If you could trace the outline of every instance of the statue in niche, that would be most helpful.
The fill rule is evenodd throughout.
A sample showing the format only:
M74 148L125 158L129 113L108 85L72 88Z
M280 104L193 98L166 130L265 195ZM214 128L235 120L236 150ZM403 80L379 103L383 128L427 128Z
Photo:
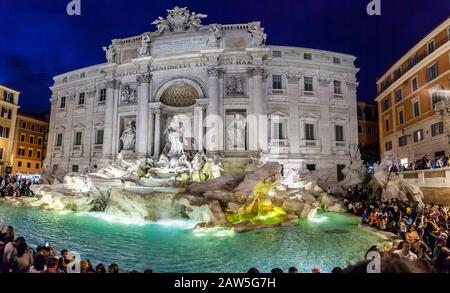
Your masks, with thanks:
M150 47L151 39L150 35L146 34L142 35L141 44L138 50L138 56L141 57L146 57L150 55Z
M222 36L219 28L217 25L213 25L209 30L210 34L207 42L207 46L210 48L218 48L219 46L219 41Z
M103 51L104 50L106 54L106 58L108 63L114 63L116 60L116 52L113 46L111 45L107 46L109 47L103 47Z
M232 122L228 125L227 129L228 149L237 150L244 150L245 148L245 138L246 120L243 115L237 115Z
M253 47L264 47L266 43L267 37L267 35L262 28L260 28L257 24L253 24L249 26L249 28L248 32L251 34L252 38L252 43Z
M182 131L184 134L184 129L183 124L179 121L178 116L175 115L172 119L167 128L165 132L167 138L167 142L164 148L163 153L170 159L174 158L178 160L178 158L183 154Z
M130 121L128 125L122 133L121 137L120 135L120 140L122 141L123 147L122 151L135 151L136 131L135 123L134 121Z
M125 85L122 89L121 102L125 104L128 103L135 103L136 101L136 90L132 89L131 88L129 85Z

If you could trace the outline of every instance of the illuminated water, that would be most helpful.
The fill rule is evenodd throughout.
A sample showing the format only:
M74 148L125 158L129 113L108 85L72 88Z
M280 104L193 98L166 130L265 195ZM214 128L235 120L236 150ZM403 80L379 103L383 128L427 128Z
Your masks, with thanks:
M299 227L266 229L245 233L236 233L222 229L214 229L192 230L194 223L179 221L166 221L155 223L126 221L108 218L103 214L47 212L35 209L13 207L0 203L0 223L12 225L16 228L16 236L25 236L29 244L33 246L49 241L59 250L66 248L80 252L82 257L92 260L94 265L100 262L106 264L117 263L122 271L152 269L158 272L244 272L251 267L256 267L265 272L277 266L285 270L290 266L295 266L304 272L310 272L311 268L318 267L328 273L334 266L343 266L360 260L370 245L385 242L379 236L358 227L357 219L334 213L318 214L320 221L302 220Z

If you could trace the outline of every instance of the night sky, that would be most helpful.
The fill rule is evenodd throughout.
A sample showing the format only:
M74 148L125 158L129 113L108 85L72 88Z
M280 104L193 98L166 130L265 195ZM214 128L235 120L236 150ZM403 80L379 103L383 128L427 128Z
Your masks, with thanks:
M50 87L53 83L52 76L72 70L104 62L106 57L101 47L110 43L111 39L128 37L155 30L151 22L159 16L166 16L166 10L177 6L186 6L193 12L209 14L204 23L217 23L228 24L261 21L268 36L268 45L288 45L314 48L347 53L357 56L357 66L361 69L358 75L359 82L358 95L359 100L374 100L376 91L375 82L391 65L424 36L450 15L450 0L382 0L382 16L370 16L366 15L366 6L371 0L209 0L180 1L120 0L82 0L82 16L70 16L66 15L66 6L71 0L0 0L0 84L6 84L21 91L20 104L24 111L38 113L49 108Z

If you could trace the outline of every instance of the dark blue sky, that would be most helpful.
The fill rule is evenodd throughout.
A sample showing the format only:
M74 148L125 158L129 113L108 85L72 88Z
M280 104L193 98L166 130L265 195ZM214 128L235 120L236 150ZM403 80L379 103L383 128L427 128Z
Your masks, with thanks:
M82 16L67 16L65 7L71 0L0 0L0 83L9 85L22 91L20 104L25 111L36 113L45 110L49 107L50 87L53 83L52 76L78 68L104 62L104 53L101 46L109 44L111 39L127 37L155 29L150 23L158 16L166 16L166 10L177 6L187 6L190 10L210 15L204 23L244 23L256 20L260 20L268 35L268 44L300 46L349 53L358 57L357 66L361 69L358 77L360 84L357 97L361 100L373 100L375 96L375 80L379 76L420 39L450 15L450 0L382 0L382 16L367 16L365 7L371 0L224 0L218 1L194 0L190 1L110 0L82 0Z

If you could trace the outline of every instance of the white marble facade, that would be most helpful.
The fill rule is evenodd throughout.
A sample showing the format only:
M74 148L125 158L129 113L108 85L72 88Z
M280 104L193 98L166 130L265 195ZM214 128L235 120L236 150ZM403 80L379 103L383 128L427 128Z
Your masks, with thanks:
M212 24L203 26L202 21L207 15L191 13L186 9L177 7L168 11L167 17L156 20L157 30L125 39L116 39L105 49L107 62L55 76L52 89L50 130L45 167L58 167L71 171L100 168L109 163L123 150L122 133L132 123L135 127L134 149L122 153L130 158L157 157L162 152L167 136L164 130L175 114L182 124L184 149L220 154L227 158L254 156L264 152L268 158L282 163L285 168L303 169L331 169L337 175L337 169L350 162L349 149L357 145L356 77L355 56L314 49L266 45L266 35L258 22L228 25Z

